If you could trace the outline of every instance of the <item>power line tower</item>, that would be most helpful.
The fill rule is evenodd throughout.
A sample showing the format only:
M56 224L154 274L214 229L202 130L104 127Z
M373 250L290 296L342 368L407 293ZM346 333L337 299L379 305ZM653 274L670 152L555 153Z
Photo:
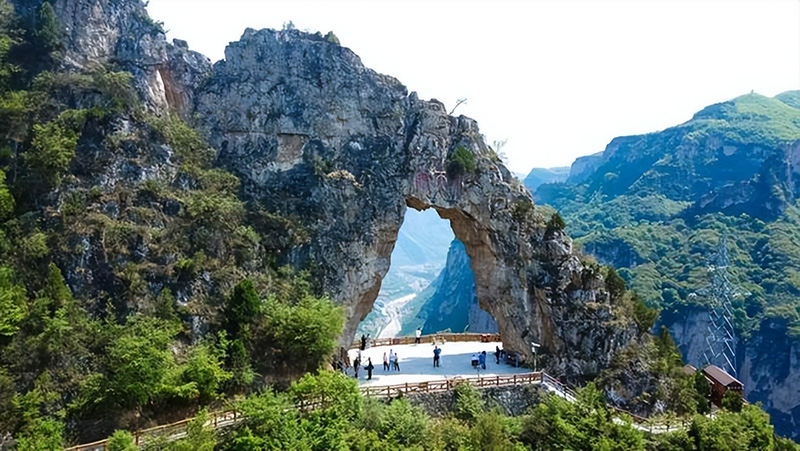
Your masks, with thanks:
M716 365L723 369L733 376L737 376L736 367L736 337L734 327L734 319L732 301L739 296L750 294L740 291L730 280L728 271L729 261L729 256L727 244L727 235L723 234L720 238L718 249L709 260L708 272L710 283L691 295L691 297L701 296L709 299L709 314L710 320L707 326L706 344L707 348L704 352L704 357L707 363Z

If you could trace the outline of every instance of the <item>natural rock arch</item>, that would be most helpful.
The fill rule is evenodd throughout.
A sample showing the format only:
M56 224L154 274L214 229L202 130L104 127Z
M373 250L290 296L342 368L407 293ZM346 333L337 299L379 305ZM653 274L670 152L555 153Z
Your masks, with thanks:
M449 116L441 102L420 100L395 79L366 69L354 53L317 35L296 31L246 30L241 41L229 44L225 60L215 64L213 76L196 92L194 113L219 152L218 161L241 177L246 194L272 211L301 220L311 239L289 250L285 260L300 267L312 263L327 292L345 308L347 317L341 344L349 346L358 324L371 309L389 265L390 258L406 208L435 209L451 226L470 256L479 302L496 320L506 348L530 357L532 340L542 344L547 368L570 375L593 373L608 363L614 351L636 335L632 322L616 318L598 271L582 264L569 239L561 230L549 230L534 209L531 196L485 143L474 120ZM475 167L447 168L458 148L467 152Z

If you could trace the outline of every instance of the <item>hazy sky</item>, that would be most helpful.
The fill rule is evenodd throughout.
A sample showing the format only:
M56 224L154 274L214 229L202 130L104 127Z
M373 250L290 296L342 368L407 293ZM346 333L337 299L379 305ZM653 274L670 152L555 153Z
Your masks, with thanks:
M214 61L223 58L227 42L238 40L245 28L279 28L291 20L298 29L326 32L331 30L372 69L394 76L423 98L438 98L450 109L460 97L469 99L455 111L477 119L488 141L508 139L504 150L511 170L526 174L531 168L569 165L576 157L601 151L614 136L655 131L686 121L702 107L753 91L769 96L800 87L800 0L722 1L569 1L474 1L438 0L370 1L150 0L148 10L153 18L164 22L170 38L179 38Z

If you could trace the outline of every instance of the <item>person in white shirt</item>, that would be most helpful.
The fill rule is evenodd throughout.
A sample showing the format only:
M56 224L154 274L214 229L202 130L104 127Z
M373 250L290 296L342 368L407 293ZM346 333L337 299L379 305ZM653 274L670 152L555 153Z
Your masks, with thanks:
M419 344L420 342L421 337L422 333L421 328L418 327L415 332L415 344Z

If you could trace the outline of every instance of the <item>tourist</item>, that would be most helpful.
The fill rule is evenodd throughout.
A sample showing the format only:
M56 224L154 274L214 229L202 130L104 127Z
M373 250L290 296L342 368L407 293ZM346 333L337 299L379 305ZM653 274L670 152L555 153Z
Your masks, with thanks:
M436 345L434 351L433 366L436 367L440 367L440 358L441 350L442 349L437 346Z
M498 364L500 363L500 359L501 351L499 346L496 346L496 364Z
M362 333L361 340L360 350L365 350L366 346L366 336L363 334Z
M389 366L387 354L384 350L383 357L383 361L384 371L386 371L390 369Z
M357 380L358 377L358 373L360 364L360 359L358 356L354 361L354 376Z
M480 354L479 355L479 361L482 369L486 370L486 356L487 354L485 350Z
M395 365L394 364L394 359L395 357L393 352L390 348L389 355L389 363L390 369L392 369L393 370Z
M366 367L366 368L368 375L368 376L367 380L371 380L372 376L372 372L374 368L374 366L371 361L371 358L368 358L368 363Z
M419 344L421 338L422 332L420 327L418 327L415 332L415 344Z
M395 351L393 359L394 363L394 370L399 372L400 371L399 364L399 358L396 352Z

